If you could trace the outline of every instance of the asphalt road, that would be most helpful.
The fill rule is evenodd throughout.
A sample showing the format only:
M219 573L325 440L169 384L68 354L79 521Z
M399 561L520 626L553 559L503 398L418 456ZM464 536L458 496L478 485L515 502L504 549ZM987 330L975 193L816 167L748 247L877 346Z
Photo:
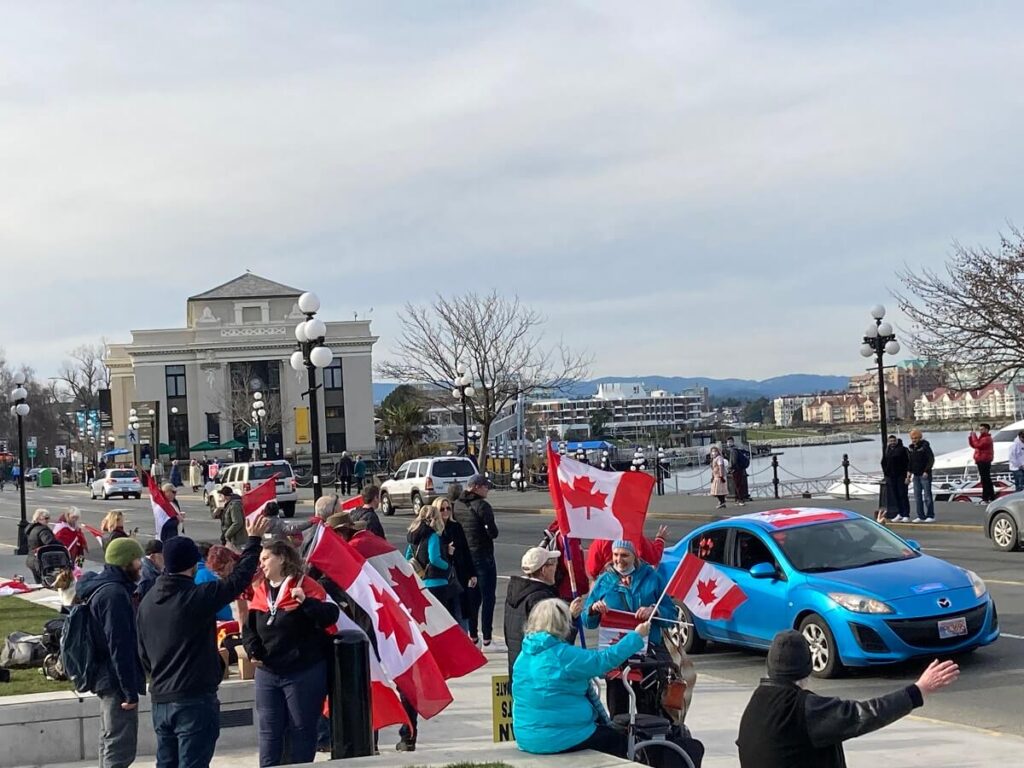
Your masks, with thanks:
M963 672L955 688L930 700L927 714L935 719L1024 736L1024 718L1020 706L1020 692L1024 683L1024 553L998 553L980 533L936 531L922 526L912 532L926 552L976 571L986 582L997 603L1003 636L995 644L959 659ZM28 488L28 513L40 506L48 508L54 516L72 503L82 509L84 522L97 527L105 512L114 509L124 510L127 529L138 527L140 538L153 535L153 519L148 499L134 500L90 501L85 487L42 489ZM501 533L496 543L496 557L500 574L496 634L501 632L501 607L507 576L517 572L522 551L538 542L549 518L535 514L504 512L497 518ZM925 663L916 662L885 668L854 672L839 680L812 682L815 692L854 698L867 698L915 681ZM698 672L754 686L763 672L765 654L713 645L696 659ZM9 576L22 560L12 556L19 505L17 494L9 484L0 496L0 575ZM200 497L186 492L180 497L187 516L184 533L198 540L218 541L220 524L210 518ZM407 513L383 520L392 542L401 546L410 517ZM673 542L701 523L658 520L668 525ZM89 559L99 559L94 551Z

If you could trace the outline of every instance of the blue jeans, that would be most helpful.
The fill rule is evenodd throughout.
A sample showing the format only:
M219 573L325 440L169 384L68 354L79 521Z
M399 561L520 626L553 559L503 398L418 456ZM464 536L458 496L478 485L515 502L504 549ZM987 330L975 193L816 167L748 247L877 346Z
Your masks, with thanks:
M215 694L206 694L164 703L153 702L152 714L156 741L156 768L209 768L219 736L219 702Z
M470 634L474 638L479 637L478 630L478 623L484 641L492 640L493 620L496 598L496 586L497 578L495 561L493 555L473 556L474 565L477 575L477 586L469 591L469 613L468 617Z
M929 519L934 519L934 503L931 485L931 478L930 474L912 475L913 487L916 499L916 512L918 520Z
M1024 468L1020 469L1012 470L1011 474L1014 482L1015 492L1019 492L1024 490Z
M259 764L261 768L282 764L286 733L288 738L289 763L312 763L316 754L318 725L327 691L327 662L322 660L309 668L288 674L276 674L262 667L255 670L255 705L258 718L259 748Z

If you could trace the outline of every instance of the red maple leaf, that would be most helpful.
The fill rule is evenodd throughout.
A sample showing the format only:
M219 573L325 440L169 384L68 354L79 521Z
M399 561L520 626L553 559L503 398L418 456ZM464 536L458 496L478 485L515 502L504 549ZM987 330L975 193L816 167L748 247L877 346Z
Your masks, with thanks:
M404 653L405 649L413 643L413 637L407 617L398 602L386 591L378 591L377 585L371 585L371 590L379 606L376 612L378 620L378 627L385 639L393 636L397 647L400 654Z
M399 599L413 618L420 624L426 624L426 611L432 604L426 597L421 589L418 581L414 574L406 575L396 566L388 570L392 586Z
M716 596L717 583L715 579L710 579L707 581L698 581L697 588L698 598L703 605L709 605L715 602Z
M559 483L564 499L574 508L586 508L587 519L590 520L590 508L605 508L607 494L593 490L594 482L587 476L574 476L572 486L559 479Z

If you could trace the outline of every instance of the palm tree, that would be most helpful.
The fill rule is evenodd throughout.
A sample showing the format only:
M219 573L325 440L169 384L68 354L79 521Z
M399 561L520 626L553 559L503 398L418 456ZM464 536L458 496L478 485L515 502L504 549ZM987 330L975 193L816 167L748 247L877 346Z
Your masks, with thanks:
M425 409L415 400L405 400L399 402L383 405L380 410L380 428L393 442L396 460L400 457L407 457L414 452L416 446L424 441L429 434Z

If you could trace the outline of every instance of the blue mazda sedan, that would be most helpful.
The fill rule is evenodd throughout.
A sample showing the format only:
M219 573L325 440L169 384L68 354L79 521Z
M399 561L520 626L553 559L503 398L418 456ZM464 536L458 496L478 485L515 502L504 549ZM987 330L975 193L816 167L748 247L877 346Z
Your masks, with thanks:
M848 510L792 507L728 518L699 528L665 552L660 568L667 580L687 552L713 564L736 583L748 597L728 619L704 619L681 607L692 628L687 628L686 649L692 653L701 652L707 640L766 650L779 630L797 628L811 646L814 676L835 677L845 666L858 667L897 662L920 656L963 653L994 642L999 635L996 607L982 579L973 572L922 553L915 542L902 539L887 528Z

